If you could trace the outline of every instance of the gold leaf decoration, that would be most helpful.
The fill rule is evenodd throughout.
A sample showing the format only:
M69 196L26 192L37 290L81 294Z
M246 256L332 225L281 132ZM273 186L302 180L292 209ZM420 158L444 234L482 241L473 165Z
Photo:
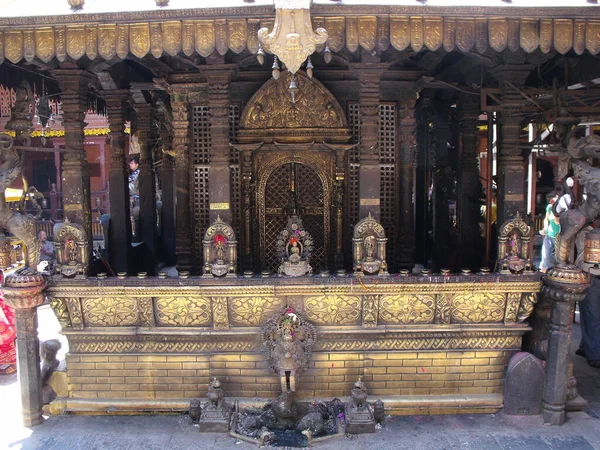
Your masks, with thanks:
M178 54L181 50L182 46L182 26L180 21L171 21L162 23L162 45L164 49L169 55L174 56Z
M380 301L379 320L381 323L392 324L433 323L435 311L435 295L383 295Z
M152 23L150 26L150 51L155 58L160 58L163 53L163 39L160 24L156 23Z
M163 326L205 326L210 324L211 318L211 312L210 299L205 297L197 296L169 296L165 297L158 297L155 301L157 324Z
M33 30L24 30L23 33L23 53L24 57L27 62L32 62L35 58L35 43L34 34Z
M224 19L218 19L214 21L215 45L215 47L218 53L223 56L227 53L229 46L227 33L226 20Z
M130 49L133 54L139 58L143 58L150 50L150 33L149 26L146 22L145 24L134 24L130 25L129 29L130 41Z
M585 34L586 24L585 20L578 19L580 20L575 20L574 25L574 36L573 49L577 55L582 55L585 50Z
M468 52L474 45L475 23L474 19L458 19L456 29L456 44L459 49L464 52Z
M449 52L454 50L455 47L456 21L454 18L444 18L444 30L443 45L445 50Z
M93 297L82 299L82 309L86 324L89 326L132 326L138 324L138 314L136 302L134 299L127 297Z
M229 47L233 52L238 54L242 52L246 47L247 29L247 24L245 19L237 20L228 20L227 22L229 42Z
M594 55L598 54L600 51L600 21L588 21L586 27L586 47L589 52Z
M390 40L392 45L396 50L401 51L405 49L409 46L411 41L410 28L410 23L408 17L391 17L390 24L390 31L391 35Z
M257 53L259 48L258 33L259 28L260 24L259 20L255 19L249 19L247 26L247 47L249 52L253 54Z
M183 53L187 56L191 56L194 51L194 41L195 27L193 22L189 21L184 21L182 31L182 45Z
M117 33L115 25L106 25L104 26L99 26L98 31L98 52L102 58L108 60L112 58L116 55L116 49Z
M438 50L442 46L443 40L443 22L441 18L425 18L424 41L425 45L429 50L434 51Z
M276 312L285 306L283 298L271 297L236 297L231 299L230 308L230 315L229 319L231 324L241 326L260 326Z
M21 31L5 31L5 55L7 59L11 62L16 64L22 59L23 55L23 35Z
M519 19L514 19L510 18L512 19L508 19L508 37L507 42L509 50L516 52L519 48Z
M201 56L206 57L212 54L215 48L215 33L213 21L209 20L201 20L196 23L195 44L196 50Z
M346 46L350 52L355 52L357 49L359 44L358 31L358 18L354 17L346 17Z
M55 37L56 55L57 59L61 62L65 61L66 57L66 31L64 27L56 27L55 30Z
M560 53L564 55L572 48L573 44L573 21L569 19L554 19L554 48Z
M361 309L362 303L361 298L357 296L335 295L321 295L323 296L309 297L304 300L304 311L306 318L316 325L351 325L359 323L361 316Z
M359 40L359 44L366 50L370 51L374 50L376 43L377 17L360 17L358 20Z
M2 63L3 62L5 57L4 48L4 36L2 31L0 31L0 63Z
M479 53L484 53L487 49L488 45L487 24L487 19L483 18L476 19L475 34L475 47Z
M380 51L384 51L388 49L390 44L390 37L389 35L390 31L389 16L378 16L377 21L377 47Z
M212 300L213 328L220 330L224 330L229 329L228 304L227 297L213 297Z
M553 23L551 19L542 19L540 22L540 47L543 53L548 53L552 49L553 37Z
M328 38L330 50L334 52L339 52L344 48L345 44L345 19L342 17L326 17L325 20L325 29L327 30L329 38Z
M531 53L537 49L539 45L538 20L522 19L520 23L520 47L528 53Z
M67 33L66 31L67 41L67 54L72 58L76 60L81 58L85 53L85 28L80 26L76 27L67 27Z
M43 28L35 30L36 53L39 59L47 63L54 57L55 53L55 39L54 30L51 28Z
M86 26L86 54L90 60L94 60L98 54L97 31L96 26Z
M495 18L488 20L489 39L489 43L492 48L496 51L500 52L504 50L507 46L508 34L508 21L504 18Z
M423 19L420 17L410 17L411 39L411 47L415 52L419 52L423 47L424 42L423 33Z
M120 59L125 59L129 52L129 25L117 25L117 37L116 52Z
M502 321L504 317L504 313L506 298L506 294L497 293L470 293L466 294L456 294L452 302L452 323L493 323Z

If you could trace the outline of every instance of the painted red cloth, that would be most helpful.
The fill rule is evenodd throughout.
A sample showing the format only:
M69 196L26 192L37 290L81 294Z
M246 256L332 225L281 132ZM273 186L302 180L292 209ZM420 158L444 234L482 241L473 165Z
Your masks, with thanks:
M13 310L0 299L0 365L13 364L16 362L16 350L15 345L16 331Z

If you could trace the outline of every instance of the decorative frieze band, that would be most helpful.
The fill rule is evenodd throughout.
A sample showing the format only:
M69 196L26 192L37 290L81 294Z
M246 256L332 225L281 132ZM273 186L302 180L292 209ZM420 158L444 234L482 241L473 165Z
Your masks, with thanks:
M507 47L513 51L521 48L530 54L539 47L545 54L553 49L563 55L573 49L579 55L586 50L595 55L600 52L600 19L524 18L503 17L405 16L384 14L375 16L331 17L313 17L314 26L326 26L329 34L329 45L334 52L346 47L352 52L363 46L364 50L385 49L390 45L400 51L410 48L417 52L426 48L434 52L443 46L448 52L458 48L461 52L477 51L483 54L488 47L501 52ZM6 58L14 64L24 59L30 63L35 57L47 63L55 57L62 62L68 56L77 60L85 55L92 60L99 56L107 60L117 56L123 59L130 53L141 59L149 53L158 58L166 53L173 56L181 52L189 56L195 52L205 57L216 51L223 56L228 50L239 53L247 49L254 54L258 49L257 31L262 26L273 27L273 18L234 18L202 20L172 20L157 22L41 26L27 29L0 29L0 63Z

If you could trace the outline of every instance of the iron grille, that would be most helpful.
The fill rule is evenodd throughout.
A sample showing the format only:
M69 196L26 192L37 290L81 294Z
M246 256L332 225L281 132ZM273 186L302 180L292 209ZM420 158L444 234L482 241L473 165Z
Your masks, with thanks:
M242 197L241 188L241 170L239 158L239 150L230 145L229 155L230 169L230 197L232 217L232 226L236 234L236 237L240 242ZM229 139L230 143L235 142L237 137L237 133L239 128L240 112L240 105L231 103L229 111Z
M359 219L359 180L360 154L359 145L348 151L348 159L349 163L347 185L347 207L346 234L345 242L351 242L354 227ZM360 143L360 131L361 127L360 120L360 105L357 103L348 103L348 121L352 137L352 143ZM350 246L346 246L346 258L352 258Z
M209 223L209 188L208 184L209 176L209 165L195 165L193 169L194 183L193 212L194 210L194 226L195 260L198 265L202 264L203 256L202 241Z
M396 130L397 112L395 104L381 104L379 108L378 132L378 142L380 169L380 221L385 230L388 239L387 246L388 261L391 270L396 270L395 263L396 247L398 199L398 186L396 148Z
M210 129L211 125L210 120L210 112L208 106L196 106L198 105L192 107L192 155L194 164L210 164L211 134Z

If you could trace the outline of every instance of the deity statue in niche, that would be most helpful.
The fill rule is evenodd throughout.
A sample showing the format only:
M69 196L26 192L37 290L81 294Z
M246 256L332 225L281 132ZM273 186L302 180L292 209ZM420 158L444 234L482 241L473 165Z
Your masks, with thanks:
M213 224L207 230L203 239L204 261L204 272L203 276L208 277L216 276L217 277L226 276L230 277L235 276L237 265L237 242L235 238L235 233L232 227L217 216Z
M281 264L279 268L279 272L288 276L302 276L312 272L312 268L309 263L309 260L312 249L313 241L309 233L303 229L302 222L299 216L293 214L288 220L287 227L280 232L276 244L281 260Z
M89 249L89 244L84 230L81 225L72 223L67 219L62 223L55 224L53 232L56 251L57 264L56 265L56 271L66 277L85 276L87 272Z
M383 227L370 215L358 222L354 228L353 243L354 267L355 273L362 273L368 275L374 275L387 276L386 249L386 244L387 240Z
M532 242L531 237L532 229L517 213L516 217L507 221L501 226L498 241L498 252L499 258L498 263L498 271L505 274L516 273L520 273L532 270L531 253L531 248Z

